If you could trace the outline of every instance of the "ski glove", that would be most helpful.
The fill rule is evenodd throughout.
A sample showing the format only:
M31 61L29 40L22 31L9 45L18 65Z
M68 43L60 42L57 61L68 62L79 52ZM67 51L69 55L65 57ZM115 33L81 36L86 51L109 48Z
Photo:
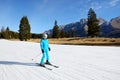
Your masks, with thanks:
M50 47L49 50L50 51L51 51Z
M42 50L41 50L43 54L44 52L43 48Z

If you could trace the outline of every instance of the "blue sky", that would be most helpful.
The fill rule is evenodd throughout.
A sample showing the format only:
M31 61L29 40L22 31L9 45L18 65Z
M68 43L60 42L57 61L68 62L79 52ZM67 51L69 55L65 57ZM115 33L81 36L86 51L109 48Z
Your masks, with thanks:
M93 9L96 13L98 18L103 18L108 21L113 18L120 16L120 0L0 0L0 29L1 29L3 25L6 29L7 26L9 26L10 30L18 32L19 28L20 21L23 16L27 16L30 24L31 26L31 32L34 33L41 33L47 30L52 29L54 25L54 21L56 20L58 21L58 25L62 25L67 24L73 22L79 21L82 18L87 18L87 16L89 8L93 8Z

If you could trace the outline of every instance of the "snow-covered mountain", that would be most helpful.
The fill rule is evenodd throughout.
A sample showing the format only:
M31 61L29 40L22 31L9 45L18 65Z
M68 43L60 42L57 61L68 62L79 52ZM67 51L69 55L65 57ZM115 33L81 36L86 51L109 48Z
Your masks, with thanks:
M120 17L116 17L116 18L111 19L109 22L101 18L97 19L99 20L100 29L101 33L100 31L100 36L105 37L120 37ZM87 19L81 19L80 21L68 24L64 25L60 25L59 28L60 30L64 30L66 32L72 32L74 30L76 32L77 36L84 37L87 35L87 26L88 28L87 23ZM52 28L51 30L45 31L47 33L51 35L52 35Z
M59 66L59 68L55 68L51 66L46 66L53 69L52 71L46 69L36 65L36 63L39 63L42 54L40 49L39 47L39 43L26 42L16 41L11 41L0 39L0 80L120 80L120 47L116 47L110 46L112 47L102 46L85 46L65 45L54 45L50 44L51 50L50 54L51 58L51 63L52 63Z
M118 17L111 19L110 23L113 28L116 29L120 29L120 16Z
M112 19L111 18L110 25L113 29L109 34L108 36L120 37L120 16Z

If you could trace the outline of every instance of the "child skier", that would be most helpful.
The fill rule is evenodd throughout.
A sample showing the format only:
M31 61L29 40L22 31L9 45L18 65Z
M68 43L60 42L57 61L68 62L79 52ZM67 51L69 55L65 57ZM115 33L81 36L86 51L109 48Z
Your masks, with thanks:
M40 62L40 66L45 67L44 63L45 64L50 64L48 65L52 64L50 62L49 51L51 50L49 44L49 43L47 39L47 34L44 33L42 36L42 38L40 42L40 45L42 53L42 57ZM45 60L46 57L46 62L44 62Z

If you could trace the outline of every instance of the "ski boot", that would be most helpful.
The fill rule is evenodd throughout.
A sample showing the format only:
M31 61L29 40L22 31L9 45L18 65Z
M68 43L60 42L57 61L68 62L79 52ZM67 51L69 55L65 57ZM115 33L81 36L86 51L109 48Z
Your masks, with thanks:
M45 67L45 65L43 64L38 64L40 65L38 66Z
M45 64L51 65L51 64L47 59Z

